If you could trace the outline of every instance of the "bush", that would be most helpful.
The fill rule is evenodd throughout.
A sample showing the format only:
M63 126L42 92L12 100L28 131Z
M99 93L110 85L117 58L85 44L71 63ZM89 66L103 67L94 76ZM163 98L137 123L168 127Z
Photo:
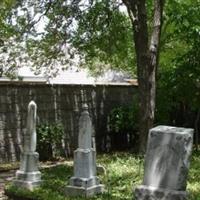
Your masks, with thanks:
M137 150L138 136L138 108L136 104L134 104L130 106L121 106L113 109L110 113L108 119L108 129L109 135L111 139L111 149L114 150L124 150L128 148L129 147L135 147Z
M109 129L110 131L118 133L119 132L127 133L128 132L133 132L137 130L138 130L138 108L135 104L131 106L122 106L115 108L110 112L109 117L108 123Z
M38 139L37 146L37 150L40 155L40 160L44 161L53 159L59 156L61 156L63 155L62 150L62 141L64 133L64 129L62 124L61 123L47 124L49 123L44 123L37 126L37 135Z

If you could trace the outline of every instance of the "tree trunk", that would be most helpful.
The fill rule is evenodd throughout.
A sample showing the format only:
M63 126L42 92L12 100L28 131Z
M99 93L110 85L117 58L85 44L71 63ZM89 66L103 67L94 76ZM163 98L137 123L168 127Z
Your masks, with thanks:
M147 17L146 4L146 0L123 0L126 6L132 23L134 35L134 39L136 55L137 63L137 71L139 87L139 100L140 122L139 126L140 128L140 152L144 153L146 148L147 138L149 130L153 126L155 109L156 82L156 74L158 62L159 54L159 45L162 21L162 15L164 3L164 0L154 0L154 11L153 26L149 44L148 34Z

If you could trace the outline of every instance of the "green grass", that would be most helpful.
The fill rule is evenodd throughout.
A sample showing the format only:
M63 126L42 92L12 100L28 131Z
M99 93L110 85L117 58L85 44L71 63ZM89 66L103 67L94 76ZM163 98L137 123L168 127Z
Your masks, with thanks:
M200 200L200 154L193 154L192 161L191 159L191 164L189 174L188 183L187 188L190 193L190 199L193 200Z
M106 191L105 193L92 198L87 198L93 200L133 200L133 188L141 183L143 175L143 160L131 154L125 153L119 153L121 154L103 155L99 156L97 160L99 164L103 165L106 169L106 174L99 174L100 179L102 183L106 185ZM69 179L73 173L73 167L64 165L53 168L42 170L43 176L44 181L41 187L32 192L29 192L25 190L20 190L12 186L8 186L7 191L15 194L20 196L22 194L27 197L30 197L30 199L45 200L82 200L86 198L79 198L81 197L74 198L64 197L64 188L68 183ZM190 200L200 200L200 155L194 155L191 162L189 177L188 182L188 190L190 193Z
M14 162L12 163L4 163L0 164L0 172L8 171L17 169L18 167L19 169L19 162Z

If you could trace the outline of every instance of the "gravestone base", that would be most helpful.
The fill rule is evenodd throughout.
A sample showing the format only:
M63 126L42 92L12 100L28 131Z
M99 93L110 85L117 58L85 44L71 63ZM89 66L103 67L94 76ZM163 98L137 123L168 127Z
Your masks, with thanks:
M99 184L99 180L98 177L85 178L81 178L73 177L70 180L70 185L65 188L65 194L68 196L81 196L86 197L93 196L97 194L102 193L104 190L104 185Z
M25 152L21 154L21 161L20 168L16 173L16 177L13 183L15 185L19 187L25 188L31 190L32 190L40 185L42 181L41 180L41 173L38 169L38 160L39 156L37 152Z
M65 189L65 194L68 196L79 196L86 197L93 196L97 194L102 193L104 190L104 185L101 185L99 179L96 175L96 164L95 160L96 156L96 152L92 148L88 149L84 149L78 148L74 153L74 176L70 178L70 182L68 187L67 185Z
M74 151L74 177L73 177L70 179L73 180L73 178L76 180L82 178L82 180L87 179L91 181L89 177L96 177L96 153L93 148L84 149L78 148L78 149ZM95 178L94 180L96 180Z
M90 178L86 178L72 177L70 179L70 185L72 186L85 187L83 188L91 187L95 185L99 185L100 184L99 181L98 177L94 176Z
M40 186L42 181L25 181L15 180L13 183L14 185L18 187L23 188L30 190L32 190Z
M149 186L141 185L142 186L138 186L135 190L135 199L138 200L151 200L149 199L156 200L187 200L188 198L188 193L184 191L170 190L159 188Z
M89 186L91 187L86 187L72 186L70 185L65 188L65 194L68 196L75 196L90 197L95 195L98 194L102 193L104 190L104 185L98 184L100 185Z
M25 188L29 190L32 190L37 187L42 183L41 178L41 173L39 171L35 172L30 172L26 173L22 171L18 170L16 173L16 178L13 182L14 185L20 187Z

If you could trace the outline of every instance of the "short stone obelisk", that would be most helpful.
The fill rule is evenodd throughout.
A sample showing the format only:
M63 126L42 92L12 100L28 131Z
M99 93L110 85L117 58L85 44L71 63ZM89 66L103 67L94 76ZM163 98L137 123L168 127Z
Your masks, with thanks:
M192 150L193 138L193 129L186 128L182 128L166 126L157 126L149 131L148 143L145 161L144 175L143 184L135 189L135 200L147 200L151 199L160 200L186 200L188 195L186 191L187 179L189 168L189 159L191 155Z
M104 189L104 186L99 183L99 179L96 175L96 153L94 149L92 147L92 125L88 110L88 107L85 103L83 106L83 111L79 120L79 129L78 144L78 148L74 153L74 176L70 178L70 183L65 189L65 194L69 196L83 196L85 197L92 196L98 193L102 193Z
M16 173L16 177L14 181L14 185L31 190L40 185L41 181L41 174L38 168L39 155L36 151L37 136L36 135L36 119L37 115L36 113L37 107L34 101L31 101L28 106L27 128L24 138L23 149L23 151L21 154L20 164L20 168Z

